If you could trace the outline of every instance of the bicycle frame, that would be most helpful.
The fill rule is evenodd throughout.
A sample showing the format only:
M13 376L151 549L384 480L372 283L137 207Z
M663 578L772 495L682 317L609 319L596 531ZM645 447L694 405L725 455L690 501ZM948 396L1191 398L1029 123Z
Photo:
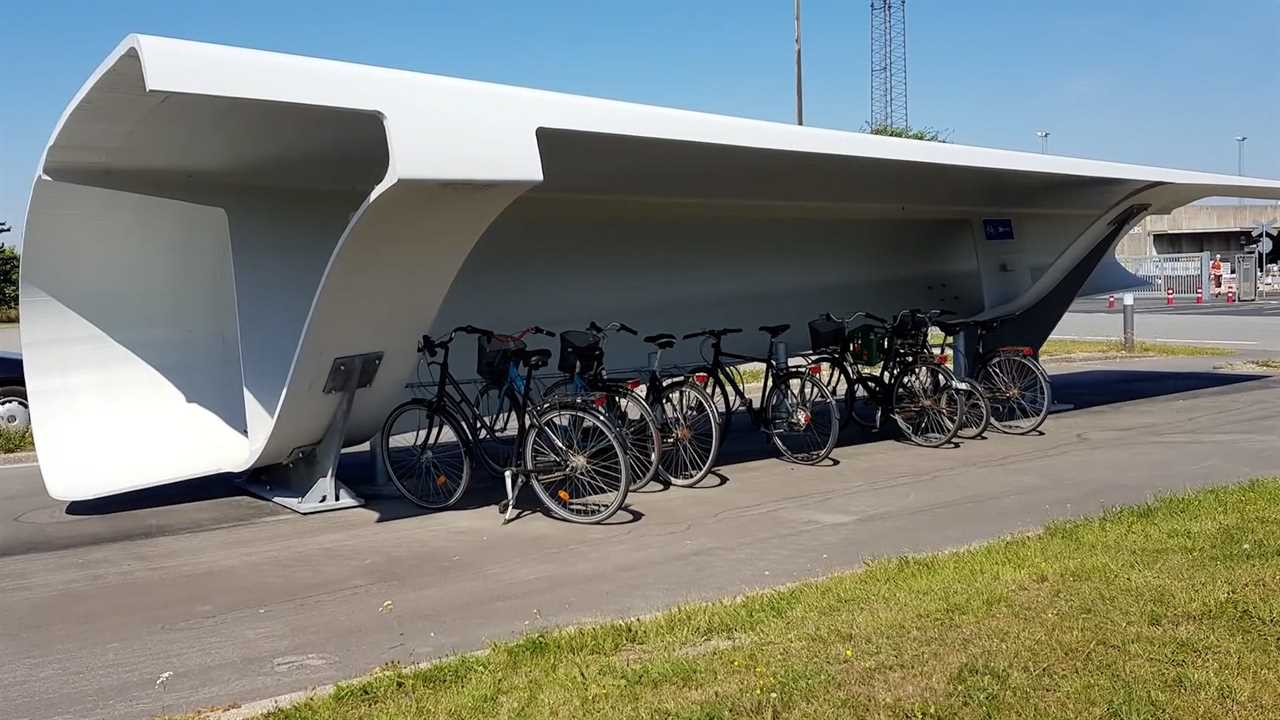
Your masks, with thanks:
M722 338L711 338L713 354L709 365L713 373L718 374L732 390L738 403L749 409L753 425L758 427L762 424L754 409L750 399L729 370L730 366L725 363L723 359L737 360L749 362L762 362L766 365L761 390L759 405L763 406L768 395L770 381L780 373L772 356L759 357L724 351L722 347Z

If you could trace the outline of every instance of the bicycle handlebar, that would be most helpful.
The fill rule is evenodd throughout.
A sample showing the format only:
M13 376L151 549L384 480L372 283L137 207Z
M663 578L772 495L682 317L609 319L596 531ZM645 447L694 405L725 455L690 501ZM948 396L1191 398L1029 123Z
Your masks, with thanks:
M604 327L600 327L595 321L591 321L587 329L591 332L602 335L608 331L626 332L634 336L638 336L639 332L624 323L617 321L610 322Z
M879 316L869 312L861 311L853 314L847 317L842 318L828 312L823 315L825 319L835 322L847 323L860 317L864 317L886 325L889 321Z
M683 335L683 339L690 339L705 336L716 338L720 338L724 336L742 332L742 328L722 328L720 329L708 329Z

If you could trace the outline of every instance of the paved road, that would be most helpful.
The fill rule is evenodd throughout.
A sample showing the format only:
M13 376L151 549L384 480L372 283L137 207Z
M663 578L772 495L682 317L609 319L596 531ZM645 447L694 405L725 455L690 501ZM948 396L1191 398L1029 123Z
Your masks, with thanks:
M0 351L20 351L21 347L20 345L19 328L18 324L9 323L4 324L0 324Z
M1135 298L1135 312L1174 315L1195 315L1241 317L1265 317L1280 318L1280 299L1270 298L1252 302L1227 303L1224 298L1206 297L1204 304L1196 304L1193 299L1178 297L1173 306L1167 305L1164 298ZM1077 313L1121 313L1122 298L1117 297L1116 307L1109 310L1107 297L1081 298L1071 305L1070 312Z
M0 566L0 718L128 718L256 699L353 676L388 660L442 656L544 626L643 613L686 600L721 596L859 566L864 557L961 545L1115 504L1141 501L1154 492L1277 472L1280 467L1280 404L1273 402L1280 380L1209 372L1204 361L1072 366L1055 370L1058 397L1086 408L1053 417L1040 437L995 437L944 450L924 450L892 442L861 442L836 450L837 467L800 468L771 459L749 432L736 441L718 487L639 494L615 525L573 528L533 514L503 528L491 506L434 515L414 515L397 502L378 502L369 509L302 518L235 495L223 478L197 485L194 504L176 489L109 504L63 506L43 497L35 468L0 471L5 517L0 542L10 553ZM154 688L157 676L173 671L164 697ZM358 474L362 457L352 456L345 472ZM394 600L394 614L378 615L384 600ZM1176 389L1190 392L1141 399Z
M1138 338L1223 345L1246 350L1280 350L1280 301L1267 300L1255 303L1236 303L1214 302L1199 306L1186 303L1169 307L1147 300L1136 304L1135 330ZM1054 332L1055 336L1078 337L1118 337L1123 333L1122 309L1107 310L1105 299L1078 300L1060 322Z

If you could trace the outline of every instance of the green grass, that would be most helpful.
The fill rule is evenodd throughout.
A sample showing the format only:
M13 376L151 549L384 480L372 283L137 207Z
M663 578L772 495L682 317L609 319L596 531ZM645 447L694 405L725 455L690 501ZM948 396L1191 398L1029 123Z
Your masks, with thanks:
M1041 349L1041 358L1049 358L1076 355L1100 355L1122 357L1130 354L1125 352L1121 340L1089 340L1049 339ZM1138 339L1135 343L1134 355L1184 357L1232 355L1233 351L1223 347L1142 341Z
M536 718L895 718L1280 718L1280 481L1269 479L1163 499L1149 505L1107 512L1096 519L1052 524L1044 532L950 553L873 561L865 570L730 601L684 607L647 619L543 633L412 671L393 670L341 685L330 695L267 714L271 720L352 720Z
M34 444L31 430L29 428L21 431L17 431L0 428L0 454L8 454L20 452L30 451L34 449Z

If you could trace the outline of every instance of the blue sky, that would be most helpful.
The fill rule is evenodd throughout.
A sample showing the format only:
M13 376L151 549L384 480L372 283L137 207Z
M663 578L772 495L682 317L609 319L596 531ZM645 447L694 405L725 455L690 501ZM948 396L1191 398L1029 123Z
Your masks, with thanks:
M129 32L166 35L771 120L791 121L793 113L791 0L646 0L642 2L543 0L536 2L325 0L294 2L219 0L20 3L8 0L0 11L0 217L19 229L1 239L10 242L20 236L30 184L46 140L67 102L105 55ZM1071 2L911 0L907 9L911 123L950 129L955 142L1013 149L1038 150L1037 129L1049 128L1051 153L1232 173L1236 172L1235 135L1248 135L1245 174L1280 179L1280 0L1075 0ZM804 0L806 122L825 127L858 130L869 117L869 4L864 0Z

